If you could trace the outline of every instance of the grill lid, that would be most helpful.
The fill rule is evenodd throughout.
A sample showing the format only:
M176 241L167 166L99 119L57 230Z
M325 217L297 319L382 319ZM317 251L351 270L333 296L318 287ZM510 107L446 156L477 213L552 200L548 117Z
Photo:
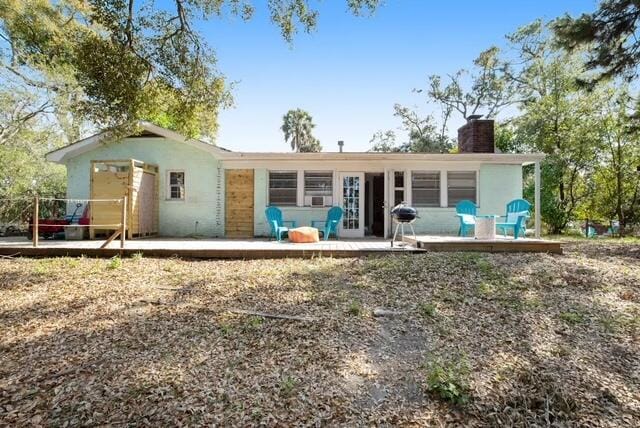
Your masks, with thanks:
M391 214L394 219L399 222L409 222L414 220L419 217L417 211L415 208L408 206L402 203L391 209Z

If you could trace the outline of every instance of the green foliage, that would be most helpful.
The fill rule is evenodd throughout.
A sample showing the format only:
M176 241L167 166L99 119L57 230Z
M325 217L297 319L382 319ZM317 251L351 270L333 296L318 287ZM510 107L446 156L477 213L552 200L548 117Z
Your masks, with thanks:
M585 322L585 315L583 312L576 310L568 311L560 313L560 319L569 324L573 325L580 324Z
M227 323L223 322L219 324L220 329L223 336L229 336L233 331L233 326Z
M487 296L493 294L495 289L495 286L489 282L485 281L482 281L478 286L478 290L479 294Z
M291 376L288 376L282 380L280 384L280 391L283 396L287 397L292 395L294 389L298 383L296 379Z
M0 135L3 128L7 131L4 140L0 136L0 199L11 199L0 203L0 223L17 224L26 222L33 209L32 197L36 195L52 197L65 197L66 177L64 166L55 165L45 161L44 154L48 147L56 147L64 143L58 134L46 129L30 129L33 118L21 123L13 123L5 116L0 115ZM10 111L10 104L2 102L8 99L2 96L8 92L0 88L0 111ZM15 98L10 97L9 103Z
M429 318L433 318L436 316L437 312L437 308L435 304L426 302L420 304L419 307L420 314L424 317Z
M622 86L616 89L608 88L607 93L607 99L602 102L599 117L598 133L601 143L599 158L600 162L589 183L589 196L586 203L581 208L579 217L594 219L618 219L623 233L629 224L640 222L640 175L636 169L640 164L640 137L633 111L633 98L629 92L629 88Z
M120 269L122 266L122 259L117 255L110 259L107 265L107 269L113 270Z
M528 149L523 142L516 137L517 128L514 125L512 121L507 122L495 121L495 132L494 136L495 142L495 148L501 152L506 153L519 153L526 152Z
M494 46L480 53L473 63L474 69L470 72L463 69L458 71L452 75L448 76L448 83L444 86L442 77L437 75L430 75L428 87L426 91L428 99L439 104L444 117L448 118L452 112L456 112L466 119L470 116L480 114L492 119L503 108L515 102L517 82L510 78L512 74L511 65L500 57L500 49ZM469 86L465 86L465 82L470 82Z
M597 82L620 75L630 78L637 76L637 67L640 62L640 41L637 37L638 28L640 17L640 4L634 0L605 0L600 2L597 10L593 13L583 14L576 19L566 15L556 20L553 27L562 45L570 50L586 49L588 56L585 63L587 70L592 71L581 80L592 87Z
M452 152L455 148L452 140L448 134L448 122L455 112L464 118L481 113L488 117L493 117L503 108L514 102L515 83L507 78L509 67L508 63L499 58L500 49L493 47L482 52L474 61L474 70L470 73L466 70L461 70L448 77L448 82L443 85L443 77L436 75L429 76L428 89L415 89L416 93L426 93L428 102L437 104L440 114L439 122L431 115L422 117L415 111L397 104L394 107L394 115L402 120L402 131L408 135L408 141L397 143L395 131L379 131L371 138L372 151L381 152L412 152L445 153ZM467 88L465 82L471 82Z
M496 122L495 145L499 151L509 153L545 153L546 157L542 164L541 212L543 222L553 234L563 233L573 221L586 219L619 220L623 231L631 224L640 222L640 175L636 170L640 166L639 129L629 88L614 81L602 81L586 90L579 82L592 65L584 62L584 52L577 43L572 51L561 50L550 28L558 29L558 23L546 24L541 20L536 20L507 36L507 48L492 47L482 52L474 62L472 71L461 70L445 78L436 75L430 76L427 89L414 91L427 94L427 101L437 106L441 116L437 121L432 115L422 119L416 112L399 105L395 105L395 115L402 119L404 132L410 137L408 142L398 143L395 131L378 131L372 139L373 151L392 152L441 152L452 151L448 135L447 122L454 113L466 118L473 114L481 114L492 119L509 105L517 108L512 116ZM533 167L528 165L525 169L523 196L530 201L534 200ZM630 7L626 1L611 1L601 7L611 13L613 3L629 8L629 17L635 29L637 5Z
M313 135L313 128L315 128L311 115L307 112L299 108L294 110L289 110L283 117L283 124L281 128L283 132L285 141L289 143L293 151L300 152L319 152L323 149L319 141Z
M469 373L469 365L466 358L457 358L453 357L446 359L439 357L434 357L425 363L426 376L426 386L427 390L436 396L445 401L458 405L466 404L470 400L468 379Z
M262 326L264 322L264 318L259 316L253 316L249 318L246 328L250 330L254 330L258 329Z
M394 116L400 118L402 123L402 129L407 135L408 141L401 143L396 143L396 136L395 132L390 130L385 132L379 131L374 135L370 141L372 145L371 151L378 152L389 152L416 153L420 152L433 153L448 153L453 147L451 141L445 133L446 128L439 129L435 121L432 116L420 117L418 113L406 107L396 104L394 107Z
M527 101L521 105L520 115L513 119L514 137L524 147L531 151L546 153L547 157L541 166L542 179L541 208L542 218L552 233L560 233L566 228L569 222L577 216L577 211L590 194L587 182L597 167L600 142L598 131L598 107L606 98L602 90L589 92L581 90L575 82L583 68L579 56L557 50L546 26L539 20L521 28L507 38L519 53L517 61L522 64L518 74L519 90ZM525 196L531 200L533 195L533 181L530 176L526 182Z
M246 21L252 18L255 9L250 0L175 0L159 3L152 0L84 0L0 0L0 39L5 45L0 54L1 66L10 72L11 79L38 89L46 89L45 99L54 100L62 92L69 93L70 110L95 125L105 128L120 128L141 119L153 121L190 136L215 138L218 109L229 105L231 100L224 78L217 69L214 51L196 29L195 21L235 15ZM315 29L319 13L308 0L269 0L267 4L272 22L280 28L283 38L290 43L300 27L306 33ZM376 10L379 0L347 0L347 7L355 14Z
M363 310L361 303L357 301L352 301L349 305L348 309L348 313L353 316L359 316L362 314Z

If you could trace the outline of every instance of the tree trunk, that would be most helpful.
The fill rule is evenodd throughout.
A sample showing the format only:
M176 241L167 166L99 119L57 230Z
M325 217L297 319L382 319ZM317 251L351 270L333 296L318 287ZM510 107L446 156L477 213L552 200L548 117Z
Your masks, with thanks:
M617 145L617 151L616 174L616 212L618 217L619 225L619 236L622 236L624 234L624 230L626 226L626 222L623 210L623 199L622 176L622 149L621 144L618 138Z

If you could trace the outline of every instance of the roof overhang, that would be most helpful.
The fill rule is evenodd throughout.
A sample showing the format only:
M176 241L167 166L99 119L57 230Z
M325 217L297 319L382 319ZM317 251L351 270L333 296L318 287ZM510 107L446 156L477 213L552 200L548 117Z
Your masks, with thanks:
M467 153L445 154L421 153L347 152L293 153L259 152L232 152L208 143L195 139L189 138L174 131L167 129L146 121L138 121L137 126L150 133L203 150L222 160L246 162L255 161L373 161L381 162L388 161L397 161L466 162L479 162L486 163L527 165L543 160L545 155L540 153L522 154L488 153ZM48 153L45 158L50 162L64 163L69 159L94 149L105 143L110 142L112 137L108 131L89 137Z
M539 153L517 154L495 153L466 153L444 154L422 153L393 153L371 152L332 152L310 153L268 153L232 152L227 154L226 160L241 161L375 161L421 161L444 162L474 162L527 165L542 161L546 154Z
M111 137L109 132L105 131L50 152L46 154L46 160L57 163L63 163L70 158L74 157L94 149L102 144L110 142ZM219 158L223 158L232 152L208 143L195 139L190 138L171 130L167 129L146 121L138 121L137 126L150 133L178 142L183 143L196 148L210 153Z

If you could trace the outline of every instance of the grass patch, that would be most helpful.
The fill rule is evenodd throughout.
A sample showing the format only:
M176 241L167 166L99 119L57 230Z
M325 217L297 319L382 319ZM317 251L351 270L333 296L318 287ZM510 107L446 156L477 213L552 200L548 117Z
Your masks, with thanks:
M246 326L248 330L256 330L258 329L262 326L264 322L264 318L257 316L253 316L248 319Z
M582 311L574 310L563 312L560 315L560 319L566 323L572 325L576 325L584 323L586 320L586 315Z
M280 392L283 396L287 397L291 396L298 382L296 379L291 376L287 376L287 377L283 379L280 383L279 390L280 388Z
M435 357L425 363L424 368L426 372L426 389L432 394L442 400L457 405L464 405L469 401L470 395L468 379L469 375L469 365L467 359L463 357L452 357L448 359L441 357Z
M494 293L495 289L494 285L489 282L485 281L482 281L478 286L477 290L480 295L484 296L488 296Z
M495 274L495 270L494 266L486 259L480 257L475 260L475 266L482 275L488 276L492 276Z
M119 255L115 255L117 256L112 257L107 264L107 269L114 270L119 269L123 266L122 260Z
M449 290L445 289L438 294L438 298L444 302L449 303L453 303L455 304L463 302L465 298L462 294Z
M418 308L421 315L426 318L434 318L437 314L437 308L435 304L433 303L421 303Z
M70 269L74 269L80 266L82 258L61 257L61 258L42 259L37 261L33 271L38 275L45 275L58 274L61 270Z
M618 314L613 315L609 315L598 318L599 322L607 333L615 334L620 333L637 333L640 329L640 316L636 315Z
M357 301L352 301L349 305L347 312L351 315L354 316L358 316L362 315L363 311L363 308L361 303Z
M221 323L220 322L219 327L221 332L223 336L229 336L233 331L233 326L227 323L223 323L225 322Z

